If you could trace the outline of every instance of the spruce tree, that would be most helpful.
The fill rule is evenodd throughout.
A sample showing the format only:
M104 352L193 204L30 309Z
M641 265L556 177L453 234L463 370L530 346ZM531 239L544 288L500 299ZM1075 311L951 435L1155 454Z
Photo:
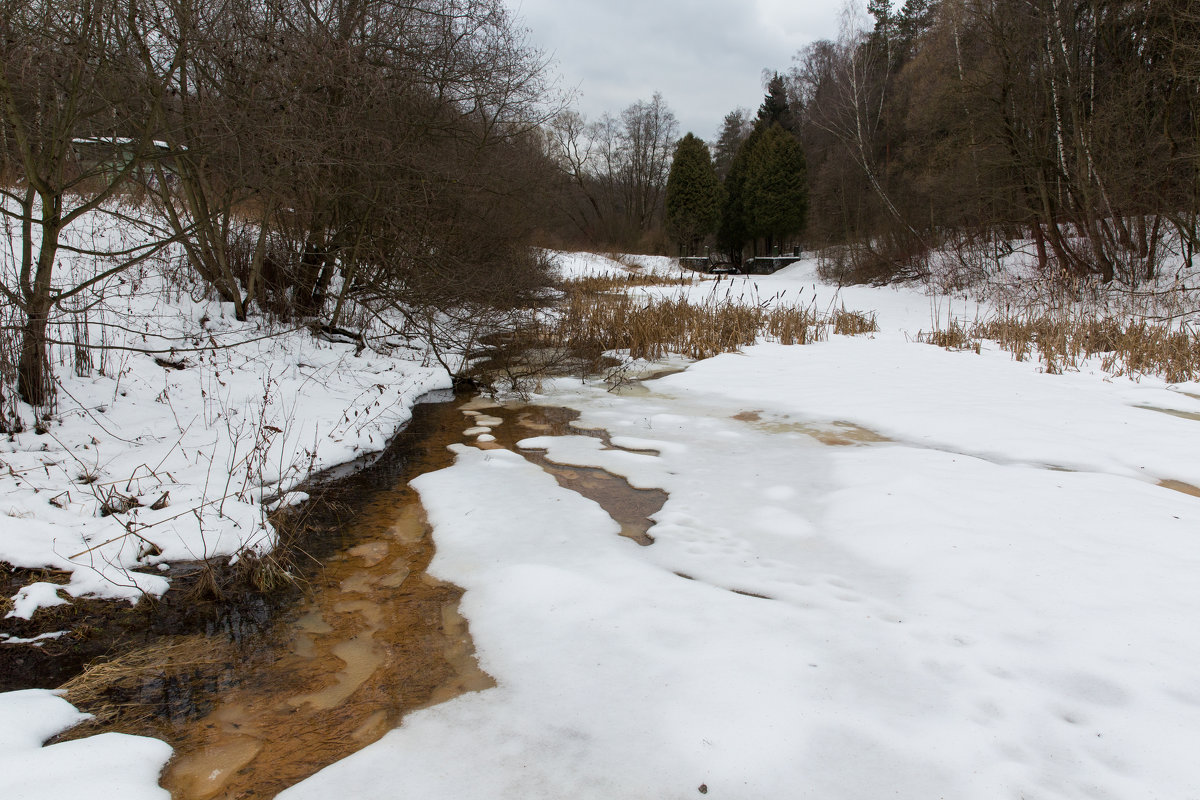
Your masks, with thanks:
M798 233L802 230L807 211L806 181L803 176L804 155L798 139L796 121L787 98L785 83L777 72L769 82L752 131L742 144L731 164L724 181L725 194L718 234L718 244L736 263L740 263L742 250L748 241L763 235L772 240L776 236ZM751 171L751 164L757 160L756 150L767 132L774 128L791 142L790 155L799 154L801 198L800 224L793 229L773 227L777 223L771 223L766 230L754 215L763 213L764 204L772 191L778 191L787 196L779 202L796 202L795 186L785 187L763 167ZM758 187L757 182L766 179L775 189ZM789 169L795 168L785 160L779 162Z
M787 237L802 233L807 217L807 186L805 157L799 141L776 123L765 131L748 158L742 200L747 230L751 237L765 239L768 253L773 246L782 245Z
M760 126L756 125L739 149L731 164L723 185L724 194L719 226L717 234L718 246L728 254L733 263L740 264L742 249L750 237L744 203L748 162L757 142L762 135Z
M768 83L767 92L759 109L756 125L764 130L774 124L778 124L793 135L797 133L796 125L786 93L786 89L783 78L776 72Z
M665 208L668 233L678 242L683 255L693 255L704 237L716 230L720 204L720 184L717 178L707 144L690 132L677 143L666 186Z

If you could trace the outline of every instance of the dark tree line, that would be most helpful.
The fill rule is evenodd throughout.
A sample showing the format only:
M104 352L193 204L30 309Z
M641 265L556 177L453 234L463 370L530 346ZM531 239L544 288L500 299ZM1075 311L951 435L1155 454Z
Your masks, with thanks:
M289 317L323 317L336 326L350 300L365 308L516 302L543 281L542 267L527 247L536 216L527 199L541 195L555 173L541 128L547 118L545 62L496 0L0 0L0 184L4 215L22 234L23 248L5 263L0 290L20 319L19 393L29 403L43 405L50 393L46 330L52 317L69 312L69 300L90 288L92 278L76 283L56 269L71 224L134 188L158 209L168 229L131 251L98 252L113 273L173 242L181 247L189 265L241 319L256 308Z
M909 0L900 9L872 0L870 30L848 27L837 41L818 41L798 55L787 86L808 158L811 210L809 237L816 244L852 245L851 266L867 279L921 271L923 256L933 247L997 247L1014 239L1026 240L1046 273L1137 283L1153 276L1163 262L1167 242L1179 244L1185 259L1194 251L1200 202L1200 46L1200 6L1190 0Z
M751 122L741 110L728 114L715 144L716 158L704 143L689 133L677 146L666 191L667 229L682 255L697 255L702 242L711 238L722 253L735 263L740 263L745 253L758 256L797 246L806 224L807 207L806 160L782 77L775 75L768 84L767 93L755 119Z

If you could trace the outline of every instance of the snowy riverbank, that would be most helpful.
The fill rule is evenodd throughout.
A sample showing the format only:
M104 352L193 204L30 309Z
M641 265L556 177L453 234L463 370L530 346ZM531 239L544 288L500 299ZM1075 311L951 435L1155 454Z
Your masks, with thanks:
M614 448L591 436L533 437L521 443L567 465L596 466L669 493L645 548L621 536L609 514L514 452L457 445L455 465L415 481L434 528L437 553L430 572L467 590L461 603L480 663L498 685L410 715L383 739L283 793L284 798L391 797L398 791L428 797L727 798L1185 798L1200 790L1200 770L1190 756L1200 712L1191 666L1200 658L1192 611L1200 602L1200 498L1187 493L1200 482L1200 387L1108 376L1096 368L1052 376L985 343L981 353L946 351L914 340L948 309L916 287L833 287L821 284L808 260L773 275L646 291L721 292L877 312L880 332L797 347L761 344L622 391L567 378L548 383L532 402L578 409L578 427L607 430ZM19 726L6 751L19 759L44 730ZM345 401L392 370L374 356ZM158 370L143 380L150 391L189 372ZM567 270L609 269L602 258L567 258ZM320 344L324 359L353 359L352 347ZM366 428L338 446L370 446L374 429ZM407 381L436 385L435 373L412 372L388 387ZM949 311L971 319L980 307L957 299ZM65 797L47 782L22 797ZM251 361L278 371L283 351ZM156 751L129 757L151 767L166 756ZM263 375L250 372L241 384L247 397Z
M929 298L911 290L857 288L843 293L847 307L879 310L881 333L792 348L762 345L699 363L624 395L562 380L535 401L580 409L579 427L607 430L617 450L586 436L530 439L556 462L604 468L670 494L644 549L619 536L609 515L515 454L460 446L455 466L417 481L439 548L431 571L466 588L463 605L482 665L499 685L414 714L383 740L284 793L288 800L325 797L332 791L383 799L399 784L415 795L446 797L745 797L806 798L1189 797L1200 787L1200 771L1188 754L1200 724L1200 704L1191 670L1200 653L1190 614L1200 601L1200 498L1156 484L1159 480L1200 481L1192 456L1200 446L1200 401L1151 378L1136 382L1095 374L1047 375L998 351L948 352L911 340L929 321ZM827 294L805 264L757 284Z

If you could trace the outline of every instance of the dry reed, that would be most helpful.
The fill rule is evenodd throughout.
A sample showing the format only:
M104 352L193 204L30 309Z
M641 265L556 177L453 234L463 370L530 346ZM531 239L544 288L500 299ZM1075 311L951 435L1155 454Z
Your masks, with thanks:
M844 306L832 313L832 322L834 329L834 333L844 335L859 335L877 332L878 328L875 312L867 313L846 310Z
M690 286L697 282L696 278L687 275L667 276L630 272L623 273L585 276L568 279L561 284L561 288L569 294L577 292L587 293L620 291L655 286Z
M151 733L155 727L154 721L161 712L155 703L146 701L147 681L186 683L198 675L229 670L236 661L233 646L225 639L191 635L175 637L125 653L115 658L93 662L81 673L59 687L68 701L94 715L82 734L98 727L141 733Z
M1101 369L1115 375L1156 375L1172 383L1200 380L1200 335L1193 329L1140 319L1121 320L1089 313L1057 310L1022 314L1007 312L990 319L969 325L953 322L948 327L921 336L921 340L951 349L980 349L980 340L992 340L1020 361L1039 356L1047 373L1057 374L1069 369L1077 370L1090 358L1099 357Z
M841 309L825 316L812 307L775 305L771 303L748 304L727 296L723 298L712 295L698 303L682 295L664 297L595 291L596 284L575 284L567 293L558 314L546 320L534 335L543 346L600 352L625 351L633 359L658 360L672 352L697 360L737 350L764 338L787 345L804 344L824 339L832 327L839 333L864 333L876 330L874 316Z

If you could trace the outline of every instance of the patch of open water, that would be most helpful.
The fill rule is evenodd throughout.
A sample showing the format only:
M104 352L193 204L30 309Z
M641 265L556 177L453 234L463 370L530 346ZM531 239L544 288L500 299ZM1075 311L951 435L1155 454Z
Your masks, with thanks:
M448 445L473 439L476 447L508 447L548 470L563 485L595 500L620 523L623 535L650 545L650 516L666 502L665 492L633 489L624 479L600 470L554 465L536 451L516 449L515 442L533 435L591 434L608 441L606 434L570 427L577 413L563 408L495 405L478 398L465 404L459 400L417 406L412 424L399 435L406 455L377 464L371 488L358 484L334 501L345 510L337 530L322 545L321 566L311 577L305 600L251 635L233 636L221 629L204 635L182 636L125 664L116 659L96 680L120 679L133 686L125 696L145 705L145 714L121 717L109 728L157 736L171 744L176 754L163 773L161 784L178 800L270 797L385 735L409 712L495 685L476 663L467 623L457 612L462 590L426 574L435 547L417 494L407 484L414 477L452 464ZM103 690L92 696L104 703Z

